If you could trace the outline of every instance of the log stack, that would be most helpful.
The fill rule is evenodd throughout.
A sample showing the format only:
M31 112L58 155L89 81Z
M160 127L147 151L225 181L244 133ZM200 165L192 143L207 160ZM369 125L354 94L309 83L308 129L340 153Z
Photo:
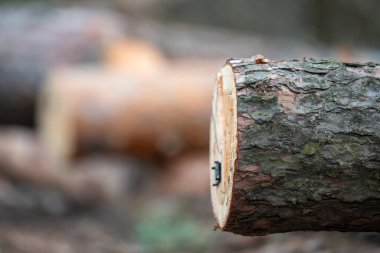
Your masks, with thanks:
M250 58L230 59L218 74L215 88L211 121L210 154L211 189L214 212L219 227L223 230L244 235L264 235L270 233L307 230L314 231L326 230L347 231L380 231L380 65L372 63L346 63L330 60L305 59L300 61L269 61L261 56Z

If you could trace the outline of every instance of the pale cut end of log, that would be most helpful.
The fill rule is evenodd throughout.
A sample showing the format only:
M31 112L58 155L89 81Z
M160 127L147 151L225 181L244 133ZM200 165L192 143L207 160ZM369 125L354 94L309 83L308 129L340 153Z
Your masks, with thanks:
M66 103L67 100L71 100L71 95L64 91L65 86L55 85L44 85L38 98L37 104L38 112L37 116L38 134L44 146L46 146L50 157L55 160L58 164L67 165L68 157L72 155L72 147L75 143L73 138L74 132L72 131L70 118L71 116L71 109L72 103ZM54 83L55 75L49 74L45 83Z
M375 63L348 63L332 60L309 59L286 61L270 61L259 55L250 58L230 59L217 75L213 101L210 131L210 183L213 208L218 228L241 235L262 235L285 232L302 231L380 232L380 65Z
M217 75L217 79L213 99L213 106L211 118L210 139L210 166L211 170L210 178L212 202L214 209L214 214L217 220L219 227L223 228L227 220L231 203L232 190L233 184L233 178L237 155L236 151L237 143L237 112L236 89L233 72L230 65L225 65Z

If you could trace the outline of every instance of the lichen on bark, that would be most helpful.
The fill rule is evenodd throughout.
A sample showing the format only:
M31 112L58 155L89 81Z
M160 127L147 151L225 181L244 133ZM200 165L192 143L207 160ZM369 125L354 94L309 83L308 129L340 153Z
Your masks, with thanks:
M224 229L236 233L246 235L260 235L270 233L303 230L376 231L380 231L380 65L373 63L346 63L329 60L314 60L269 62L265 64L257 64L249 59L235 59L227 62L234 70L237 91L238 125L238 156L234 179L233 199L228 220ZM246 170L251 165L259 166L259 170L252 171Z

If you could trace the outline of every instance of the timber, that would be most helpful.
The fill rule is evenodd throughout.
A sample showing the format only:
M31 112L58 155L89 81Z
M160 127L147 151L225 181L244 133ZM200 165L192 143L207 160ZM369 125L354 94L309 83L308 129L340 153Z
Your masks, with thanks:
M218 226L223 230L243 235L262 235L273 233L296 231L373 231L380 232L380 65L373 63L347 63L331 60L318 60L310 59L287 61L269 61L261 56L249 58L230 59L218 74L214 94L211 122L210 145L210 183L213 207ZM221 162L221 182L215 186L216 175L215 166L216 162Z
M38 119L40 135L45 145L49 147L53 156L63 164L68 163L73 159L94 152L125 153L152 158L171 157L184 152L188 149L207 149L208 145L209 125L209 117L211 109L212 86L209 81L213 78L209 67L189 61L189 63L177 62L168 68L161 69L159 77L146 68L144 77L134 75L111 67L107 69L89 66L81 66L61 68L52 70L43 87L40 98ZM193 72L187 71L191 67Z

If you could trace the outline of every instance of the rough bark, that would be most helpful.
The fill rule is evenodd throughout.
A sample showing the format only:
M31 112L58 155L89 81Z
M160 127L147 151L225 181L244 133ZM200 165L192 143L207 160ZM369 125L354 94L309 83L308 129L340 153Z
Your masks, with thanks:
M333 230L340 231L380 231L380 65L372 63L344 63L331 60L315 60L267 62L264 58L230 59L225 66L233 72L233 87L236 91L236 120L230 124L236 124L236 148L230 152L236 152L236 159L224 161L227 151L221 143L211 144L211 165L218 157L222 163L222 176L229 173L233 180L223 177L220 186L212 188L214 211L220 227L224 230L243 235L261 235L280 232ZM230 195L222 197L231 200L223 204L217 197L223 187L231 187ZM217 90L225 84L224 75L219 74L215 101L226 95ZM212 134L218 135L217 130L223 122L213 113ZM226 216L220 216L220 206L227 209ZM217 135L212 141L226 139ZM211 171L211 182L215 172ZM227 143L231 146L235 143Z

